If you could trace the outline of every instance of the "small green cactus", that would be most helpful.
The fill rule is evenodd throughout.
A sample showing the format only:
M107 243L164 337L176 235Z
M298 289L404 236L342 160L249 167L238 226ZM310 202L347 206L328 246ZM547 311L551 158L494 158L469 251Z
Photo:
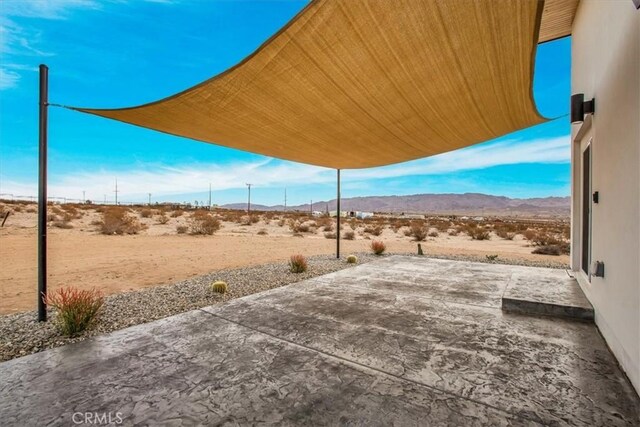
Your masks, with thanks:
M357 262L357 257L354 255L349 255L346 260L348 264L356 264Z
M212 291L223 294L227 292L227 284L223 281L219 281L219 280L212 283L211 286Z

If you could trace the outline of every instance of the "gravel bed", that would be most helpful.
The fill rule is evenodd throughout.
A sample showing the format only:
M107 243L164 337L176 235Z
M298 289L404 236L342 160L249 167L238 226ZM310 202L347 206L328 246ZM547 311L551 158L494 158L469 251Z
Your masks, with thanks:
M82 341L90 337L163 318L184 312L224 302L233 299L268 290L372 261L381 257L366 253L357 253L358 264L347 264L345 259L337 260L334 256L326 255L307 257L309 268L307 272L299 274L291 273L286 262L275 263L232 269L221 270L168 285L157 286L140 290L112 295L105 298L105 303L95 324L91 329L76 337L66 337L60 334L55 326L55 311L49 311L50 321L41 323L36 321L37 316L35 311L0 316L0 361L4 361L67 344ZM493 261L481 256L448 256L426 255L433 258L554 268L569 268L562 262L532 261L499 258ZM222 280L228 283L229 291L223 295L211 291L209 285L216 280Z
M274 263L241 268L220 270L172 284L156 286L140 290L107 296L97 321L91 329L75 337L66 337L60 334L55 326L55 310L49 311L50 322L37 322L37 313L34 311L0 316L0 361L4 361L67 344L82 341L90 337L163 318L184 312L221 303L233 299L268 290L378 259L374 254L358 253L358 264L348 264L345 259L337 260L335 256L325 255L308 257L308 271L300 274L290 273L287 262ZM216 280L222 280L228 283L228 291L225 295L212 292L209 285Z

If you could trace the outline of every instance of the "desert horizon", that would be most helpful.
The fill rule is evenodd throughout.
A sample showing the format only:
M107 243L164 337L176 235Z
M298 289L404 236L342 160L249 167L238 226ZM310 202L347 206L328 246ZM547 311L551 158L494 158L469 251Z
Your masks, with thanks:
M202 208L153 205L122 206L91 204L50 204L48 208L49 250L49 288L72 286L82 289L97 289L108 295L168 284L223 269L249 267L272 262L285 262L292 254L308 256L335 254L335 218L311 215L307 212L252 211L250 216L244 211L218 208L210 211ZM342 255L368 252L372 240L381 240L386 244L388 253L417 254L417 244L421 243L424 253L431 256L465 256L479 258L494 257L503 262L527 262L553 266L565 266L568 262L568 220L558 217L524 217L494 216L481 219L463 216L413 215L379 214L367 219L343 218L341 226ZM7 314L35 309L37 288L36 259L37 205L29 202L1 201L1 218L7 218L0 230L0 272L1 294L0 313ZM194 230L194 223L203 218L215 222L213 230ZM125 216L118 217L112 232L104 226L115 209ZM558 255L532 254L534 250L556 245L550 251Z

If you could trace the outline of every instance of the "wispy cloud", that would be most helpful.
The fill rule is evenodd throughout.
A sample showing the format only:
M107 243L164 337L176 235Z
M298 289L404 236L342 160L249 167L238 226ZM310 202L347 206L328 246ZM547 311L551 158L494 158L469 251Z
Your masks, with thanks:
M101 6L98 1L90 0L3 0L3 14L14 16L18 16L31 18L54 19L66 19L73 10L80 9L99 9Z
M85 190L88 197L100 200L106 194L112 197L115 179L118 179L119 188L128 200L141 199L149 192L158 197L168 197L200 192L210 183L215 191L244 188L247 179L263 188L275 188L296 185L321 185L335 182L335 171L324 168L269 159L259 161L227 164L203 164L178 166L150 165L127 171L106 170L77 172L51 177L49 191L51 196L76 198ZM523 141L504 141L476 146L428 158L391 166L360 170L347 170L342 174L344 183L354 185L376 179L389 179L414 176L444 175L456 172L483 169L495 166L525 163L567 163L570 159L569 136L554 138ZM0 192L25 195L36 194L36 184L0 179Z
M50 52L41 47L42 34L39 25L29 25L31 19L59 20L68 18L73 11L80 9L101 9L100 3L92 0L3 0L0 10L0 52L3 58L3 64L0 71L0 91L17 87L23 72L33 69L23 64L33 62L33 57L47 57L54 56L55 52ZM19 25L16 20L28 23L24 25Z
M0 67L0 90L7 89L15 87L18 83L20 79L20 75L16 72L4 67Z

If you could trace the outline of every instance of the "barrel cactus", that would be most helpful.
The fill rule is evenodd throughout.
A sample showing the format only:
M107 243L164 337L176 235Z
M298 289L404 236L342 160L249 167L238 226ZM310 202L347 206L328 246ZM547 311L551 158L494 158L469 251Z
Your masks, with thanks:
M357 262L357 257L354 255L349 255L346 260L348 264L356 264Z
M227 292L227 284L223 281L219 281L219 280L212 283L211 286L212 291L223 294Z

